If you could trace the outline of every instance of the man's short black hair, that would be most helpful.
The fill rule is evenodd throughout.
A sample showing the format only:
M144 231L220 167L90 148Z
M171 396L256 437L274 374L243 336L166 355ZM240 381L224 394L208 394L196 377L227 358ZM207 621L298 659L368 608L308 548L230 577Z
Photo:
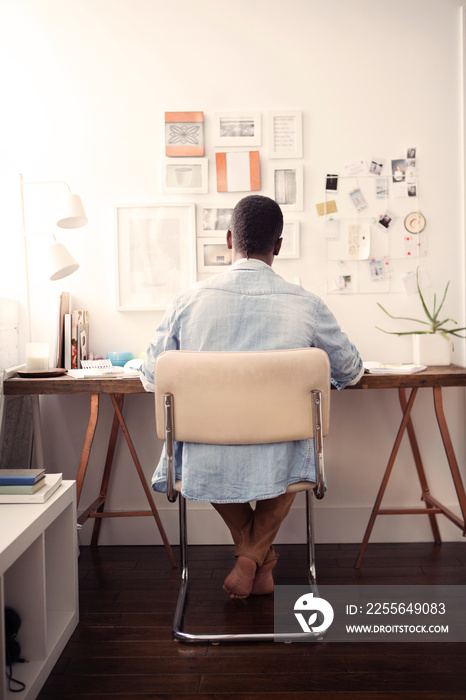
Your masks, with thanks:
M233 237L235 248L243 253L248 257L255 254L266 255L272 251L283 230L283 214L278 204L269 197L258 195L250 195L240 200L234 208L230 223L230 229Z

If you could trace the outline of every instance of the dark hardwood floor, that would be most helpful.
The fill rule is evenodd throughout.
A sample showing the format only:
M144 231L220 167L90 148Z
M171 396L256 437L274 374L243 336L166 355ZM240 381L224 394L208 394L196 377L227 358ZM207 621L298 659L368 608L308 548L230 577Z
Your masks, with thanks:
M184 645L171 639L171 622L178 589L179 571L172 569L163 547L90 547L81 547L79 564L80 586L80 622L39 696L40 700L138 700L172 699L195 695L200 700L318 698L323 700L367 698L381 700L388 698L462 700L466 697L466 643L339 643L323 642L287 645L274 643ZM361 571L353 569L358 545L317 545L318 580L322 584L466 584L466 543L445 543L439 546L428 543L369 545ZM190 549L192 619L200 627L210 625L234 630L241 626L261 623L269 613L271 596L250 598L246 601L229 601L221 589L222 580L232 565L232 548L225 546L197 546ZM277 584L303 584L305 565L304 545L277 546L281 556L275 571Z

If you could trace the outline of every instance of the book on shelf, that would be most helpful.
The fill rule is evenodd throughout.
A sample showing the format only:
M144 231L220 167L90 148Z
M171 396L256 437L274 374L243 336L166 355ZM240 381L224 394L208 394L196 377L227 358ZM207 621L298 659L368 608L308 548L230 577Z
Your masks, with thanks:
M42 479L45 475L45 469L0 469L0 486L17 485L33 485Z
M80 363L82 359L87 359L87 350L89 345L88 338L89 334L88 311L82 310L73 310L71 313L71 369L78 369L81 367ZM83 352L83 348L86 355L86 358L82 358Z
M45 487L46 483L45 474L41 479L34 484L30 485L16 484L4 485L0 485L0 494L33 494L37 492L44 487Z
M0 504L20 504L45 503L55 492L59 488L62 481L62 473L45 474L45 484L37 493L29 494L0 494Z
M59 368L65 368L65 331L64 324L66 315L70 313L71 303L71 296L69 292L62 292L60 296L58 326L58 335L57 362L56 366Z

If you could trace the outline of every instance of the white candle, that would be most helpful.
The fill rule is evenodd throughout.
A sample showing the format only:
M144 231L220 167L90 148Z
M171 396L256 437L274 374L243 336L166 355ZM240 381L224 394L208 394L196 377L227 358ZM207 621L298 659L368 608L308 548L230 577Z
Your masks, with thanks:
M29 370L47 370L49 367L49 347L48 343L26 343L26 368Z

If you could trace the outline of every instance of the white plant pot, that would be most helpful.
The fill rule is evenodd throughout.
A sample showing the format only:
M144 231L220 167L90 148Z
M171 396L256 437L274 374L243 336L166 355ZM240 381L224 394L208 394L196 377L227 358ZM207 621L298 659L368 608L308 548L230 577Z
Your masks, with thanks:
M420 365L429 365L427 366L438 365L443 366L451 364L451 343L445 337L440 334L420 334L418 335L413 335L413 345L414 363Z

